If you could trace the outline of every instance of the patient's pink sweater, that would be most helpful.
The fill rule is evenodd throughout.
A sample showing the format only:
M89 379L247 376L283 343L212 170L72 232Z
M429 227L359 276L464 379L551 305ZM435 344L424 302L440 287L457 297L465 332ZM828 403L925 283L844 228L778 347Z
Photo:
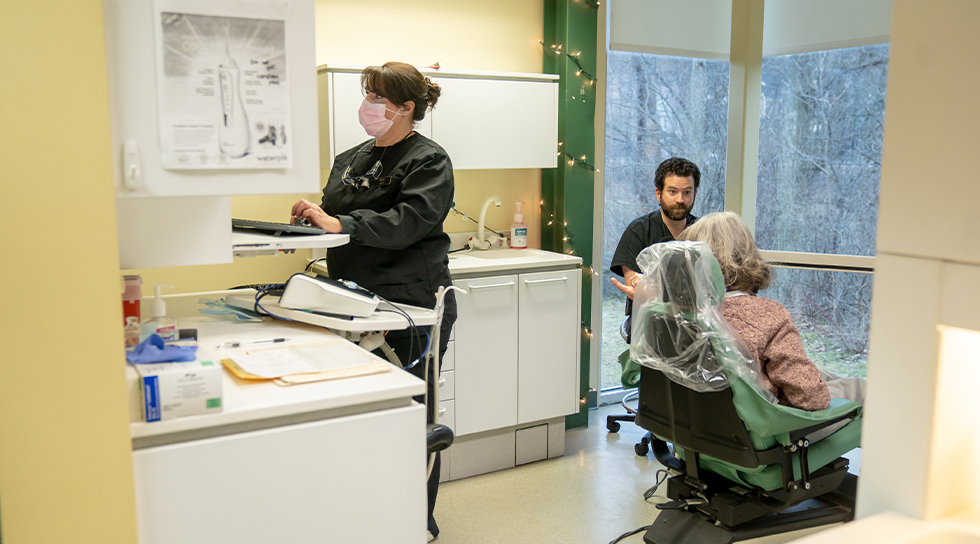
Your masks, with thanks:
M744 295L724 298L723 314L747 346L750 354L761 366L763 380L781 403L811 411L824 409L829 406L830 396L828 388L822 379L816 366L806 355L798 329L794 325L787 309L778 302L753 295Z

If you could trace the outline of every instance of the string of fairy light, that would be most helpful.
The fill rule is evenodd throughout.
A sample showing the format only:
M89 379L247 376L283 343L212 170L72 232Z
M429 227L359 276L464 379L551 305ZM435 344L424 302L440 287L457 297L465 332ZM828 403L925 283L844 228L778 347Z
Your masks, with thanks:
M576 66L575 76L586 78L588 86L594 86L598 79L583 67L580 60L581 51L573 54L564 51L563 44L553 44L549 47L553 53L559 56L563 55ZM591 276L600 277L591 262L580 254L573 241L574 235L569 229L567 221L562 221L562 242L570 248L565 252L570 255L579 257L582 261L582 269L588 269ZM566 160L569 166L578 165L591 172L601 172L598 168L588 162L586 155L577 156L565 149L562 142L558 143L557 156ZM593 334L590 326L583 320L581 324L584 334L591 339ZM549 212L548 226L552 226L557 220L554 214ZM589 5L596 8L601 4L597 1L585 0ZM544 207L544 200L540 200L541 214L547 213ZM543 47L547 47L543 41L537 40Z
M577 67L576 76L585 76L590 86L595 84L598 80L591 74L585 70L580 61L581 51L574 54L563 52L563 44L552 44L550 47L553 52L557 55L565 55ZM541 40L537 41L543 46L547 45Z

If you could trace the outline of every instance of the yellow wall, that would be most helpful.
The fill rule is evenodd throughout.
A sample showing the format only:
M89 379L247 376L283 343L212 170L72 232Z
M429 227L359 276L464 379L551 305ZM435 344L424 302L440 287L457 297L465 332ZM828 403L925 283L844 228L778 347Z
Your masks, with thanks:
M0 229L4 234L0 276L6 288L0 321L0 510L4 543L119 543L136 541L135 510L121 338L121 313L101 6L100 1L5 2L0 30L0 49L5 53L4 82L0 87L0 159L3 194Z
M371 0L356 2L341 0L316 0L317 64L378 65L390 60L398 60L420 66L428 66L438 62L442 69L541 73L542 49L538 42L543 36L543 0L503 0L492 2L461 2L457 0L431 0L416 2L393 0ZM509 230L515 210L514 202L525 202L525 221L529 226L529 246L540 247L540 169L456 171L456 208L476 218L483 202L490 195L500 196L503 204L500 208L491 207L486 216L487 225L496 230ZM474 130L479 130L480 119L493 115L493 104L473 104L472 119ZM444 226L448 232L475 231L476 225L451 215Z
M0 86L0 151L4 197L0 225L6 233L0 278L13 289L6 295L0 336L0 518L5 542L18 544L32 542L135 542L135 521L121 339L120 283L116 242L101 4L96 0L52 2L15 2L5 7L0 44L7 57L5 85ZM356 2L325 0L317 2L317 63L378 63L394 58L421 65L439 61L445 68L496 71L541 72L542 0L487 2L432 1L409 4L394 1ZM488 212L488 226L508 229L515 200L530 203L525 220L531 227L531 245L538 245L539 169L457 172L458 208L475 217L485 196L496 193L506 205ZM305 264L305 253L236 260L233 264L136 270L147 284L171 283L181 292L217 289L237 284L278 281ZM232 198L233 215L283 221L289 205L302 195ZM473 104L474 127L484 116L493 115L492 104ZM473 231L475 226L450 216L445 227L450 231ZM380 28L380 37L366 34Z
M542 61L543 0L506 0L494 2L461 2L454 0L429 0L411 3L394 0L374 0L354 2L347 0L316 0L316 63L370 65L398 59L421 67L438 62L443 69L541 73ZM499 231L509 229L515 211L514 202L524 202L525 223L529 225L529 247L540 247L540 169L509 169L505 170L456 171L456 204L459 211L476 218L484 200L491 195L499 196L504 204L499 208L491 207L485 219L489 227ZM250 283L268 283L281 281L305 266L310 254L306 249L291 255L237 259L233 264L132 270L125 273L139 273L144 281L143 295L151 296L153 283L176 285L176 289L168 292L187 292L212 290ZM319 201L319 195L232 197L233 216L274 221L287 221L289 208L299 197ZM447 232L473 232L477 226L451 214L444 224ZM480 119L493 115L493 104L473 104L472 116L474 129L479 130ZM326 181L328 170L323 170L322 181Z

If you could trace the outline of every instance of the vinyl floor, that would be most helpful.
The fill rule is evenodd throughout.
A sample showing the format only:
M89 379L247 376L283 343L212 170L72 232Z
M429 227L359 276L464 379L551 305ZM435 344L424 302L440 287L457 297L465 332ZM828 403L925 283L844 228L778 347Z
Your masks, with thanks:
M444 483L440 486L435 515L441 531L437 544L531 544L608 543L624 533L652 523L659 511L654 507L655 498L645 503L643 493L654 484L656 471L662 467L651 455L641 457L634 455L634 444L643 436L643 431L631 423L624 423L619 433L608 433L605 427L606 414L624 413L619 404L602 407L589 413L589 427L569 430L566 434L566 449L563 457L532 463L507 470ZM746 541L755 544L773 544L790 541L823 529L817 528ZM860 469L860 449L850 455L852 473ZM623 539L623 544L643 544L642 533ZM665 500L665 488L656 493Z

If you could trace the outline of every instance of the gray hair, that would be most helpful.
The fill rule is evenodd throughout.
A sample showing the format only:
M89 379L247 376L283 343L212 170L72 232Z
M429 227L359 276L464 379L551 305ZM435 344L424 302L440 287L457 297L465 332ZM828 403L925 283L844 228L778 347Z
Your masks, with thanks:
M712 213L704 216L683 231L680 237L681 240L706 242L719 263L724 276L727 291L741 290L755 293L769 286L772 278L772 272L760 253L748 228L740 217L732 211Z

